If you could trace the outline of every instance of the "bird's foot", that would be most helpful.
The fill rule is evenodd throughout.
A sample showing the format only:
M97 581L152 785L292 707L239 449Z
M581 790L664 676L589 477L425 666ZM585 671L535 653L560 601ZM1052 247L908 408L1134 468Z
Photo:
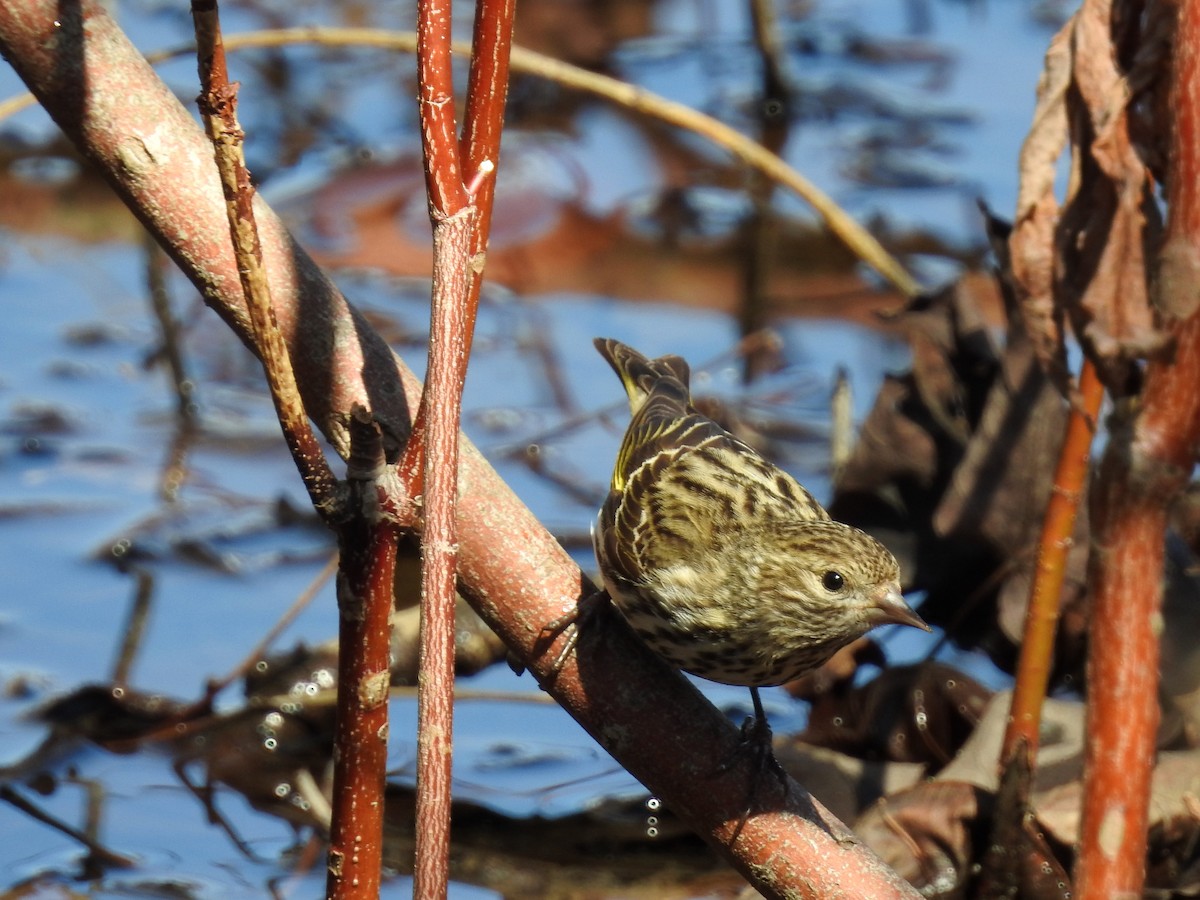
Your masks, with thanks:
M741 727L741 737L731 754L718 768L718 773L724 773L735 767L748 752L752 756L753 772L743 812L731 838L731 843L736 841L754 809L762 779L771 772L779 783L786 802L790 793L790 783L787 773L774 755L773 746L773 734L756 689L751 688L755 714L746 718Z
M548 670L549 677L556 677L577 645L582 626L593 617L596 611L608 597L607 592L602 588L580 599L575 606L542 627L538 642L546 644L552 643L562 632L570 630L566 640L556 655Z

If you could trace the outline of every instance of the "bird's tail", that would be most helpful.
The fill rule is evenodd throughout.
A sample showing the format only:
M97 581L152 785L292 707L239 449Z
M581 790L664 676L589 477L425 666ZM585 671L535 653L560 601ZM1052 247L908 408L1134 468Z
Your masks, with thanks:
M681 411L689 407L690 403L689 381L690 371L687 363L681 356L671 355L650 359L631 347L615 339L597 338L593 341L597 349L619 376L628 395L631 410L635 415L652 393L679 404Z

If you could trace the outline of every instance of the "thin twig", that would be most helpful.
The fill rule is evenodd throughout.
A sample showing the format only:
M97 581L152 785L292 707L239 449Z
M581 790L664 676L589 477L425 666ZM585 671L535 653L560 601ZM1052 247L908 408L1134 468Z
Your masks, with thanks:
M132 667L143 639L154 592L155 579L152 573L145 569L139 567L134 570L136 588L126 621L121 631L122 641L113 669L112 682L117 685L127 684Z
M1090 450L1104 390L1092 361L1085 359L1079 379L1080 404L1072 407L1042 527L1038 558L1030 594L1010 714L1001 755L1002 762L1011 758L1020 743L1031 757L1036 756L1039 744L1039 722L1050 675L1061 597L1076 520L1090 466Z
M193 0L192 8L202 89L197 101L205 128L213 147L224 193L229 224L240 279L273 401L286 441L315 508L328 521L335 518L336 480L311 427L301 399L287 349L274 314L253 207L255 194L243 154L244 135L236 118L237 85L229 83L216 0Z
M32 818L71 838L86 848L91 856L108 867L123 869L133 868L136 864L133 859L105 848L85 832L72 826L48 813L29 801L8 784L0 784L0 800L8 803Z
M1072 406L1044 518L1008 721L999 760L1001 784L994 807L992 828L979 879L981 897L1008 897L1018 886L1021 856L1026 852L1024 833L1036 769L1041 714L1049 681L1064 581L1077 517L1090 467L1090 450L1104 390L1094 365L1085 359L1079 379L1079 404Z

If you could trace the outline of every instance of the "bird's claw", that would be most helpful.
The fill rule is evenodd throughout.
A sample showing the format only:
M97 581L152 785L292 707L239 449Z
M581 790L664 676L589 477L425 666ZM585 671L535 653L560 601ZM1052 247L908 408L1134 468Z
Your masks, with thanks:
M760 782L767 771L771 771L779 782L786 803L790 793L790 783L787 773L774 755L773 746L773 733L759 699L756 689L751 688L756 714L745 718L740 730L740 739L729 756L717 769L722 774L735 767L747 751L752 754L753 771L744 809L731 838L731 843L736 841L754 809Z
M577 604L543 626L540 632L539 642L546 641L551 643L562 633L569 630L566 640L549 667L548 675L552 678L557 676L578 644L581 626L593 616L600 603L607 598L607 594L602 588L580 599Z
M723 773L734 767L744 753L748 751L753 755L755 772L755 785L760 776L769 770L775 775L786 797L789 791L789 780L786 772L775 756L773 749L773 732L765 717L747 716L740 729L740 740L729 757L719 767L718 772Z

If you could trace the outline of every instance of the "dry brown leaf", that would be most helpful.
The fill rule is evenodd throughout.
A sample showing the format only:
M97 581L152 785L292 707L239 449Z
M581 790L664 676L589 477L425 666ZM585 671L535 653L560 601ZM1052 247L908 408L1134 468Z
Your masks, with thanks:
M979 841L974 827L982 806L988 802L984 792L971 784L932 780L880 801L853 824L854 831L892 868L927 896L943 898L963 896Z
M1038 532L1067 415L1066 404L1035 359L1034 348L1019 320L1011 324L999 376L991 385L982 416L933 518L936 533L972 543L985 543L996 550L1000 559L1009 560L1027 553Z
M1040 365L1061 387L1067 384L1063 329L1064 314L1087 352L1096 362L1106 386L1118 396L1130 392L1137 374L1135 362L1162 348L1149 301L1146 262L1156 247L1163 225L1154 198L1154 180L1142 155L1162 156L1151 130L1129 121L1135 90L1147 105L1154 101L1161 61L1142 52L1129 64L1129 81L1113 39L1134 47L1147 35L1132 30L1144 28L1155 50L1163 50L1166 15L1123 16L1115 23L1111 0L1088 0L1051 41L1039 85L1037 109L1021 154L1019 195L1013 233L1009 241L1013 287ZM1061 209L1053 191L1059 158L1068 139L1072 158L1070 183ZM1170 258L1185 266L1197 265L1194 255L1184 251ZM1136 147L1130 129L1136 126L1143 135Z
M813 702L807 727L800 739L862 759L881 759L922 764L930 772L948 763L975 728L992 692L965 674L945 664L933 662L919 665L889 668L865 685L851 686L819 696Z
M1057 232L1057 299L1069 315L1076 335L1097 366L1107 388L1117 396L1128 393L1135 370L1131 363L1152 353L1161 346L1149 302L1146 260L1158 242L1163 225L1153 198L1153 179L1130 139L1127 114L1130 92L1113 45L1112 4L1107 0L1087 0L1074 17L1072 34L1073 88L1067 95L1075 175Z
M1052 40L1046 54L1043 72L1039 79L1033 124L1022 146L1019 161L1020 183L1014 228L1008 242L1015 298L1026 321L1039 363L1048 372L1065 372L1065 365L1061 310L1055 303L1053 290L1054 278L1053 236L1060 207L1054 193L1058 161L1067 143L1068 131L1066 95L1071 79L1070 39L1074 21L1067 23Z

